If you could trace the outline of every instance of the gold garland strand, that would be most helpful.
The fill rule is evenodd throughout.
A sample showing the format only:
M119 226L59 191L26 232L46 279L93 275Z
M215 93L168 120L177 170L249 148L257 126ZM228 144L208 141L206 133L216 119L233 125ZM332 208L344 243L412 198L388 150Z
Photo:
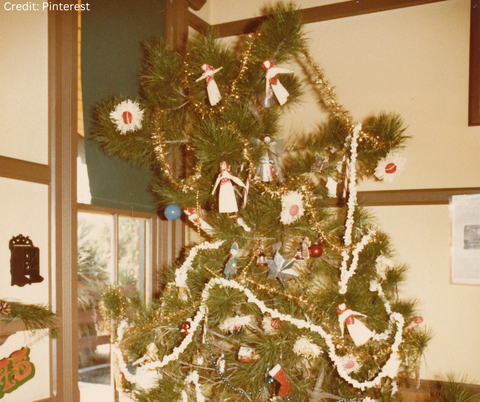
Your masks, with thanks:
M161 133L160 124L160 118L158 114L154 112L153 122L155 130L151 135L154 147L154 152L157 160L160 164L163 172L168 181L178 189L184 193L194 190L194 186L199 180L201 176L202 165L197 163L194 167L194 171L193 175L186 179L180 179L174 176L173 171L170 165L167 161L168 154L164 147L165 139ZM161 111L157 113L163 113Z
M350 115L349 111L344 108L337 100L333 88L325 77L322 70L314 60L307 49L303 49L301 52L303 55L307 63L313 72L316 77L315 83L320 89L322 93L322 98L330 113L331 113L338 118L344 121L346 125L352 125L352 118Z

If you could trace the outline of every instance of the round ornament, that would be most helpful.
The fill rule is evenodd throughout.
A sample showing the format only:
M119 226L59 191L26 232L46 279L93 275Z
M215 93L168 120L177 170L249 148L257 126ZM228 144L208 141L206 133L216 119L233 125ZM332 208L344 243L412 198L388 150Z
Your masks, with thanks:
M166 218L173 221L173 220L177 220L181 215L181 210L174 202L166 207L164 213Z
M311 258L319 258L323 253L323 249L320 244L313 244L309 249Z
M388 174L392 174L396 172L397 168L398 167L394 164L396 163L390 162L392 163L388 163L385 167L385 172Z
M274 319L271 320L270 325L274 330L276 330L280 328L281 324L280 320L274 318Z

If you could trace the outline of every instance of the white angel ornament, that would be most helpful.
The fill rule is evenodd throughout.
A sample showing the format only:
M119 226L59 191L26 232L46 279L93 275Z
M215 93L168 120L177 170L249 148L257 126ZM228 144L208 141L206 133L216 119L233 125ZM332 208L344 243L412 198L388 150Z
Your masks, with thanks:
M269 60L265 60L262 64L266 74L266 98L271 97L272 90L280 105L282 105L286 102L289 95L288 91L285 89L278 79L277 74L293 73L293 71L283 68L278 67L274 67L274 64Z
M346 324L348 331L356 346L360 346L364 344L373 336L373 332L366 327L363 323L355 318L355 316L366 316L358 312L353 311L348 308L345 303L342 303L337 306L337 312L339 315L339 320L341 332L343 337L344 331L344 325Z
M201 81L199 80L205 79L207 88L207 92L210 103L213 106L217 104L221 99L221 95L217 85L214 79L214 74L221 70L222 67L216 69L208 64L204 63L201 67L204 72L203 72L202 76L197 79L196 82Z
M245 184L237 177L231 174L230 170L230 166L223 160L220 164L220 173L217 177L212 193L213 195L220 184L219 197L219 212L228 214L237 212L238 210L237 202L232 181L236 184L242 187L246 188Z

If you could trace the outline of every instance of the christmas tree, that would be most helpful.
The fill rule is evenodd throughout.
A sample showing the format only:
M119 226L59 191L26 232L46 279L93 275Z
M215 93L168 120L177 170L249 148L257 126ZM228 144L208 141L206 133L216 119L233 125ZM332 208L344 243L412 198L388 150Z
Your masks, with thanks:
M119 386L137 401L222 401L255 400L314 401L329 400L398 401L400 380L414 376L430 335L420 328L414 301L400 299L397 286L405 279L406 266L395 264L387 235L376 229L368 212L357 204L357 179L390 180L401 170L403 159L396 154L408 138L401 117L386 112L357 123L340 103L322 70L310 56L300 15L293 6L277 5L254 33L241 38L233 50L222 45L211 32L194 37L182 53L171 51L161 39L144 44L144 65L141 77L141 99L114 98L99 105L94 112L94 137L106 153L152 169L158 180L151 186L160 208L169 219L178 219L183 210L187 223L198 231L198 243L186 248L184 258L164 271L165 284L161 297L146 305L137 297L131 297L112 287L102 298L103 311L114 324L113 349L120 369ZM297 106L306 83L313 85L319 96L322 110L329 113L312 133L291 135L285 143L281 135L280 123L283 112ZM307 75L306 81L290 68L298 61ZM186 154L184 169L179 173L176 161Z

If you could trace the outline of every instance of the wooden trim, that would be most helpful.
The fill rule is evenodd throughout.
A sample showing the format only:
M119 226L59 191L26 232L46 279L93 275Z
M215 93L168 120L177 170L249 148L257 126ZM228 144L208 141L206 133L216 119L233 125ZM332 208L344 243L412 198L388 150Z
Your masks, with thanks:
M476 126L480 125L480 0L471 0L471 13L470 36L470 56L469 79L469 105L468 126Z
M206 1L207 0L187 0L188 6L194 10L197 11L199 10L205 5Z
M188 3L184 0L166 0L166 25L165 40L172 50L180 50L186 43L188 35Z
M87 311L82 311L78 312L78 318L77 322L78 324L89 323L99 322L103 321L103 317L99 311L97 310L91 310Z
M358 203L368 206L390 206L413 205L449 205L450 197L454 195L476 194L480 194L480 187L469 187L467 188L452 188L430 189L399 190L383 191L370 191L358 192Z
M49 184L51 175L50 168L49 166L32 162L3 156L0 156L0 177L37 183L40 184Z
M446 381L441 381L421 379L419 389L415 388L413 384L409 384L409 385L405 387L401 387L401 391L404 392L419 394L428 394L430 390L447 383ZM480 395L480 385L476 384L465 384L476 393Z
M52 362L53 366L52 381L52 395L55 395L55 401L65 401L78 402L80 399L78 387L78 336L77 313L77 230L76 185L77 131L77 81L78 56L77 52L78 16L76 12L55 11L48 13L48 59L49 69L48 82L50 162L51 170L50 201L51 221L50 225L51 251L52 309L59 319L58 337L52 340Z
M301 10L305 24L324 21L355 16L384 11L433 3L446 0L364 0L360 1L349 1L308 8ZM252 33L265 17L256 17L253 18L212 25L219 33L220 37L226 37Z
M78 343L78 348L81 349L87 348L91 348L95 347L99 345L110 344L110 335L102 335L98 336L95 336L79 338Z
M130 217L146 219L153 219L157 217L157 215L152 213L136 211L119 209L99 206L88 204L77 203L77 208L78 212L83 212L103 214L113 215L116 214L123 217Z
M213 26L211 26L211 25L190 11L188 11L188 26L192 28L198 32L204 32Z

